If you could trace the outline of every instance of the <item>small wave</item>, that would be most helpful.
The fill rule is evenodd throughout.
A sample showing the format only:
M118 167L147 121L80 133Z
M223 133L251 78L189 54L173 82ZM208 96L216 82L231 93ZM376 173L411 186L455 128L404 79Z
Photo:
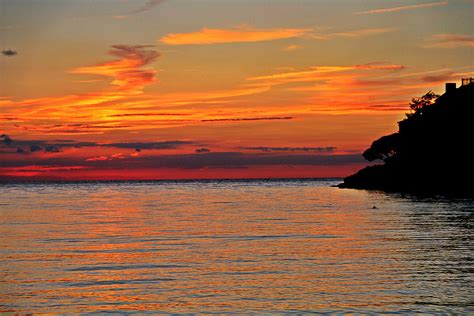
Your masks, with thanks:
M93 271L122 270L145 269L174 269L185 268L189 267L185 265L165 264L156 265L154 264L150 264L146 265L117 265L95 266L86 266L75 268L70 269L66 269L66 271L78 272L83 271Z

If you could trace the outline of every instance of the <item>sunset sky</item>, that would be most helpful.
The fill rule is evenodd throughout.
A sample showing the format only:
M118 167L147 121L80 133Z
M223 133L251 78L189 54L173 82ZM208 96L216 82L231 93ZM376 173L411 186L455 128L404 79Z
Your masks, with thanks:
M474 0L427 1L407 0L62 0L0 0L0 50L12 49L18 53L12 56L2 53L0 59L0 179L162 179L280 177L344 177L366 164L360 154L376 138L397 130L397 122L403 118L411 98L431 90L442 94L445 81L460 82L461 78L474 76L473 54L474 42Z

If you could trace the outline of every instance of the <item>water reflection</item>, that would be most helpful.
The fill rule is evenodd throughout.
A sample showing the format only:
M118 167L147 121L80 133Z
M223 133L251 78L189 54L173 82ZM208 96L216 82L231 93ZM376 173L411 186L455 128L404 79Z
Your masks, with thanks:
M423 199L332 188L328 182L276 182L124 183L2 186L0 222L2 266L0 312L66 313L123 311L127 312L140 311L185 313L194 312L351 312L472 312L473 202L466 200Z

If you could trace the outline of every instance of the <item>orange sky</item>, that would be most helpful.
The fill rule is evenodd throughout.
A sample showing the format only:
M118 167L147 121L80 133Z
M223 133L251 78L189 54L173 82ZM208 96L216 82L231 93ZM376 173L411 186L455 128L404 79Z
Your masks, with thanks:
M200 1L183 0L145 1L106 0L95 3L79 3L67 0L49 2L1 0L0 32L2 49L15 49L17 56L0 56L0 178L5 179L157 179L265 177L344 177L364 165L360 154L374 139L396 130L396 122L404 117L409 100L430 90L442 93L444 81L456 81L473 75L472 1L342 1L276 0L270 4L264 0Z

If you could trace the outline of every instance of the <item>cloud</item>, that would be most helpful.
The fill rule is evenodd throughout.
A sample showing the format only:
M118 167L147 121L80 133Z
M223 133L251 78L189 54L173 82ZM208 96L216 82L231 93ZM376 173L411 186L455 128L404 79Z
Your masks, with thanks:
M197 153L207 153L211 152L211 150L207 148L199 148L194 151Z
M310 67L309 70L285 72L269 75L259 76L247 78L247 80L254 81L264 81L268 84L276 84L292 82L310 81L327 78L328 76L332 76L337 73L352 71L377 70L386 70L395 71L402 70L406 68L404 65L394 64L387 64L375 62L371 63L351 66L322 66Z
M293 44L294 45L289 45L284 48L283 50L286 51L290 52L293 51L302 49L302 46Z
M331 33L326 36L328 39L331 38L337 37L352 38L356 38L365 37L383 34L395 31L397 29L395 28L369 28L367 29L361 29L343 32Z
M2 141L5 145L9 146L13 141L8 135L4 134L2 134L1 136L0 134L0 139L2 139Z
M115 154L107 156L104 155L95 157L87 158L86 161L92 161L90 162L99 161L109 161L113 160L124 159L128 157L126 156L121 153L116 153L118 154Z
M6 176L39 178L50 179L57 177L67 179L74 177L82 179L87 178L86 174L103 177L109 174L117 172L125 176L133 174L150 174L154 172L161 174L160 170L171 169L184 175L189 170L206 172L207 169L264 168L275 166L287 166L300 167L311 166L334 167L355 165L363 163L363 159L359 154L333 155L334 147L250 147L246 150L258 151L245 153L240 151L222 152L212 152L207 146L195 141L130 142L111 143L79 142L72 140L27 140L17 141L13 140L11 148L0 144L0 154L4 154L2 150L8 150L7 155L2 156L2 166L0 170L0 178L4 180ZM172 149L190 145L194 146L188 154L168 152L164 154L155 152L142 153L142 149ZM83 146L88 147L81 150L75 149ZM69 147L72 151L67 153ZM61 172L60 176L55 171ZM60 150L64 151L56 155ZM81 172L87 170L85 174ZM127 173L122 172L127 169Z
M286 116L284 117L265 117L245 118L232 118L212 119L208 119L200 120L203 122L230 122L249 121L254 121L283 120L290 120L295 118L290 116Z
M448 5L448 1L442 1L444 2L439 2L427 3L411 5L395 7L388 8L376 9L366 11L356 12L353 14L359 15L372 14L391 13L404 11L420 9L427 8L439 7Z
M155 82L156 71L150 68L150 64L157 60L160 54L147 45L113 45L109 51L109 55L114 56L113 60L71 70L70 73L87 75L106 76L112 79L110 86L95 92L49 97L27 99L20 101L13 101L6 98L0 98L3 115L0 120L7 120L18 117L19 123L15 125L18 129L34 131L38 133L53 134L100 134L113 129L133 129L136 125L123 124L125 120L110 120L107 115L133 111L131 101L143 96L145 87Z
M2 116L4 117L0 117L0 120L9 121L17 121L21 119L17 117Z
M167 0L147 0L142 6L137 9L130 12L129 15L121 15L113 16L117 19L125 19L130 15L134 15L142 13L148 11L161 4L165 2Z
M22 166L21 167L5 168L2 170L0 168L0 171L2 171L6 173L7 174L11 172L25 174L31 173L29 174L34 175L40 173L58 172L56 171L64 172L78 170L87 169L87 167L83 166L53 166L55 165L40 166L33 164L30 165Z
M393 104L369 104L365 106L366 110L371 110L380 112L389 111L387 112L393 111L402 112L406 112L407 108L406 104L402 104L397 103Z
M429 49L430 48L452 48L465 47L474 48L474 36L470 35L458 34L435 34L421 46Z
M57 153L62 152L64 148L71 148L73 147L78 148L86 146L96 146L96 143L88 142L62 141L55 141L31 140L13 140L7 136L9 140L9 142L4 141L4 146L0 146L0 148L6 148L10 150L2 153L15 154L13 153L25 154L38 152Z
M123 114L113 114L108 116L111 117L151 117L158 116L156 117L171 116L188 116L192 114L188 113L125 113Z
M309 152L328 153L333 152L338 148L334 147L273 147L259 146L257 147L240 147L240 149L247 150L251 150L267 152L275 152L273 151L280 152L282 151L287 152Z
M129 149L136 149L145 150L143 149L153 150L175 149L185 145L190 145L196 143L193 141L181 141L178 140L174 141L150 142L138 142L120 143L116 143L102 144L99 146L108 147L120 148Z
M67 157L69 158L62 157L39 160L34 158L19 160L15 159L7 160L0 169L0 172L6 168L11 168L29 166L33 165L40 166L56 166L60 167L79 166L86 168L93 168L98 170L117 169L144 169L167 168L190 169L213 168L243 168L253 166L274 166L281 165L304 166L332 166L362 163L364 160L360 154L327 155L309 154L271 154L267 153L253 154L246 154L238 152L218 152L214 153L202 153L184 154L152 156L148 155L144 156L140 156L124 155L120 153L115 155L107 155L88 158L85 160L79 158Z
M326 40L337 37L355 38L364 37L382 34L396 30L395 28L372 28L333 33L325 34L316 34L314 29L310 28L286 28L264 29L258 29L247 26L228 29L218 29L204 28L196 32L168 34L160 39L160 42L170 45L203 45L229 43L256 42L267 41L282 39L305 37L322 40ZM302 48L298 45L294 44L284 48L285 51L293 51Z
M445 82L454 79L455 73L453 72L442 72L442 73L423 76L422 75L421 80L424 82L434 83L441 82Z
M202 45L228 43L249 42L256 42L267 41L290 38L300 37L311 31L311 29L303 28L287 28L265 29L257 29L246 26L230 29L218 29L204 28L198 31L189 33L179 33L169 34L160 39L160 42L170 45L191 45L200 44Z
M30 152L34 152L39 151L43 149L41 146L34 144L35 145L31 145L30 148Z
M115 84L98 92L14 101L0 97L0 105L4 112L0 117L0 121L13 119L19 121L14 126L19 130L52 135L83 134L102 134L116 130L155 129L201 123L201 120L215 114L215 106L224 104L241 97L263 93L269 91L270 87L263 84L242 85L222 90L184 91L164 93L150 93L144 94L144 88L150 81L141 82L128 80L118 86L114 79ZM103 63L88 68L87 73L104 73L111 77L121 75L128 76L129 72L121 67L124 62L121 58L110 63L119 62L119 68L109 64L102 68ZM145 56L138 58L133 55L135 66L141 65L154 59ZM149 71L148 66L137 68L137 71ZM197 106L201 107L201 111L194 111ZM236 117L229 111L228 117ZM137 72L133 69L132 75ZM85 68L80 72L86 72Z
M132 149L137 151L146 150L158 150L177 149L187 145L194 145L198 143L194 141L185 141L177 140L153 142L131 142L109 143L87 142L79 142L72 140L59 140L55 141L37 140L13 140L6 134L0 135L3 140L0 144L0 148L11 148L10 152L4 152L7 153L27 153L28 151L32 153L42 151L50 153L58 153L67 148L99 147L115 148L122 149Z
M378 62L366 63L368 64L350 65L316 66L300 70L286 71L246 78L249 81L269 85L275 90L280 90L297 93L307 93L307 97L300 102L306 104L308 111L313 113L318 112L342 114L359 111L371 112L380 111L400 111L401 105L405 103L407 99L419 93L420 85L415 85L413 81L405 81L393 77L405 69L405 65Z
M349 155L334 155L335 147L275 147L271 146L241 147L242 150L258 151L263 153L221 152L212 153L208 147L198 147L194 149L194 153L184 154L159 154L149 153L142 156L141 151L146 149L151 150L174 149L189 145L203 146L195 141L183 141L179 140L155 142L127 142L113 143L79 142L72 140L24 140L18 141L12 140L11 147L4 145L0 146L0 149L8 149L9 151L0 153L5 154L17 155L3 161L0 170L0 174L5 173L7 169L16 168L25 169L36 166L43 170L50 167L57 168L73 168L77 166L91 170L124 169L144 169L167 168L190 169L213 168L244 168L252 166L274 166L278 165L311 166L333 166L359 163L363 160L359 154ZM73 155L66 154L52 155L38 155L37 152L57 153L70 148L81 148L88 147L125 149L132 149L128 151L121 151L115 152L107 151L94 155L88 153L98 153L97 149L86 149Z
M149 157L143 157L142 164L150 167L159 168L187 168L191 169L200 168L226 168L255 166L268 165L335 165L353 163L361 163L363 160L359 154L355 155L279 155L257 154L245 154L233 152L219 153L196 154L159 156L159 158Z
M132 125L125 125L118 122L104 122L101 124L96 124L76 123L66 124L44 125L40 127L34 126L23 126L23 130L31 131L36 132L41 132L45 134L100 134L107 130L112 130L127 129L132 127Z
M357 29L338 32L319 32L308 33L306 37L317 40L329 40L337 38L353 39L362 38L366 37L379 35L387 33L396 31L398 28L390 27L384 27L380 28L373 28Z
M147 0L145 4L141 7L138 9L131 12L131 14L137 14L148 11L149 10L165 2L167 0Z
M7 50L2 50L2 52L1 52L3 56L10 57L16 56L18 54L17 51L9 49L5 49Z
M82 67L72 70L71 73L78 74L89 74L107 76L113 78L112 85L116 86L123 91L141 91L143 87L154 82L157 71L150 69L141 69L154 61L161 55L155 51L148 48L153 46L143 45L113 45L108 54L118 57L118 60L101 63L94 66Z

